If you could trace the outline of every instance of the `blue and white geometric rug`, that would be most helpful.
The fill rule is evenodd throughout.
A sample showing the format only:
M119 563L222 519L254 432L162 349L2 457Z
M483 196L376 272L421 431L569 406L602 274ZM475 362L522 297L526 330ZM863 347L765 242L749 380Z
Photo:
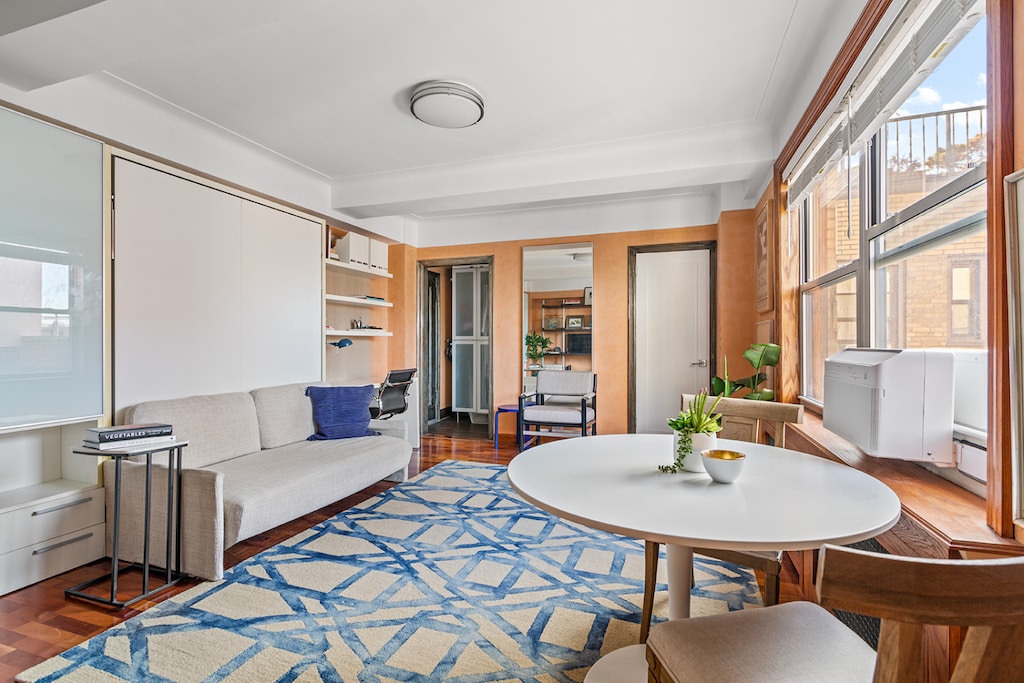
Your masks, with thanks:
M447 683L581 681L594 661L609 651L637 642L643 589L643 543L562 521L520 500L509 486L504 466L448 461L232 568L222 581L203 583L27 671L18 681L349 681L383 683L395 681L443 681ZM692 607L694 615L760 606L761 600L752 571L698 557ZM667 609L666 586L661 584L655 611Z

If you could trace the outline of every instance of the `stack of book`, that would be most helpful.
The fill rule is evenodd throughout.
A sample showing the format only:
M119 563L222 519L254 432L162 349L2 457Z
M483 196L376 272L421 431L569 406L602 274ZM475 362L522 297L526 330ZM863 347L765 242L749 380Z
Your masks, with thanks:
M156 423L146 423L90 428L86 429L86 437L83 441L83 446L100 450L113 450L165 444L176 441L172 425Z

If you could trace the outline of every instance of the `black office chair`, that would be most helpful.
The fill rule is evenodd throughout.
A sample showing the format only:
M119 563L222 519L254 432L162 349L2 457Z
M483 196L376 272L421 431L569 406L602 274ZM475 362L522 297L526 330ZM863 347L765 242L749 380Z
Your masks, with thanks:
M374 395L369 407L371 418L376 419L388 419L395 415L403 413L408 409L407 395L417 368L394 370L389 371L386 378Z

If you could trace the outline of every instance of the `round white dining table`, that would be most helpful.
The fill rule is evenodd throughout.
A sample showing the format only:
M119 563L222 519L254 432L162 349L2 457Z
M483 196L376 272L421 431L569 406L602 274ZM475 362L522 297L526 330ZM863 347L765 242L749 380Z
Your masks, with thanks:
M514 457L507 470L513 488L530 503L562 518L604 531L667 544L670 619L689 617L693 547L741 550L803 550L819 548L823 543L846 544L871 538L895 525L901 514L900 501L893 491L878 480L845 465L796 451L740 441L718 440L718 448L741 451L747 455L742 475L733 484L717 484L705 473L661 474L657 466L673 462L671 434L624 434L565 439L530 448ZM635 645L631 654L619 652L603 659L629 659L625 666L631 670L644 655ZM617 673L587 680L614 680Z

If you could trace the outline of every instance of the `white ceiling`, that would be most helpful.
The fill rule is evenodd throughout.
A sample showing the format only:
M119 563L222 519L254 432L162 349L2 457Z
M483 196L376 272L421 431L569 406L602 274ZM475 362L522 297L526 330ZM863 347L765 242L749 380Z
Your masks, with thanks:
M173 110L318 179L329 187L331 209L354 219L409 215L424 223L445 217L642 198L723 193L751 207L768 182L770 167L862 8L864 0L518 0L380 0L363 2L336 0L7 0L0 5L0 84L34 95L77 79L103 77L148 105ZM416 84L435 78L463 81L482 93L487 113L477 126L455 130L428 127L411 116L407 98Z

